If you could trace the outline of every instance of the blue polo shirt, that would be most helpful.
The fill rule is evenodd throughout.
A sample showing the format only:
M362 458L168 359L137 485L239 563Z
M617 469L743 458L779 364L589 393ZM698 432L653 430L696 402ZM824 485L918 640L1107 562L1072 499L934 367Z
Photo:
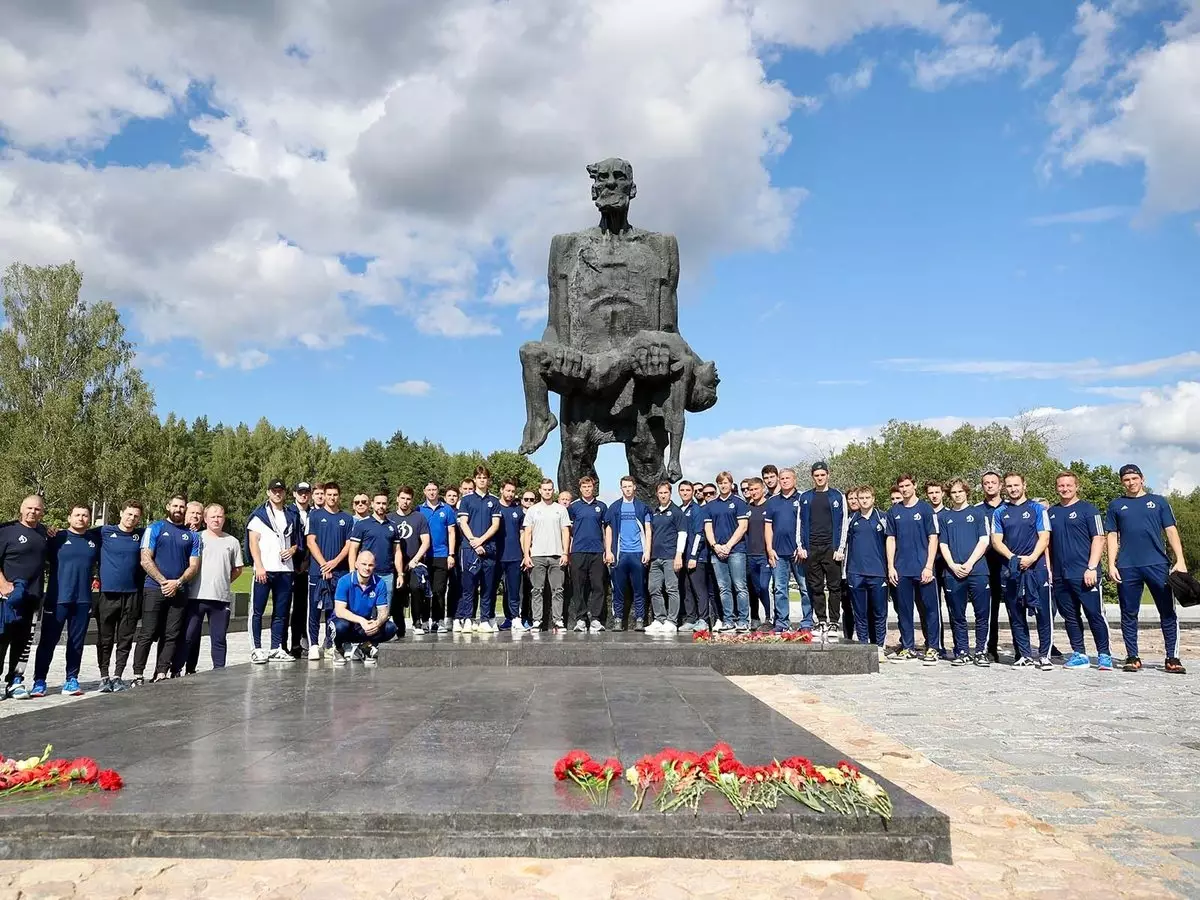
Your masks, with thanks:
M182 525L176 525L167 520L159 520L152 523L144 532L141 549L151 551L155 565L164 577L169 580L179 578L186 570L191 558L200 555L199 543L190 529ZM159 584L147 574L145 582L146 587L158 589Z
M652 507L651 512L651 559L674 559L677 554L679 533L686 534L687 524L682 511L673 501L665 508Z
M980 538L988 536L986 516L979 508L973 505L968 505L961 510L954 510L945 506L937 515L940 545L948 548L953 559L958 563L965 563L973 552ZM982 553L968 574L987 574L986 553Z
M894 505L889 511L886 518L887 535L895 538L896 547L894 557L894 564L898 575L902 577L919 577L927 565L928 555L928 538L937 533L937 520L931 504L919 499L912 507L906 507L902 503Z
M1014 504L1006 501L994 510L992 517L992 533L1001 535L1004 544L1011 553L1021 556L1030 555L1036 547L1039 533L1043 531L1050 531L1050 522L1045 507L1028 499L1024 503ZM1034 571L1048 575L1045 554L1042 554L1032 567Z
M100 543L98 529L93 529L81 535L68 530L58 532L48 543L49 578L46 599L48 604L64 605L71 604L90 604L92 579L100 554Z
M456 527L457 517L456 511L443 501L439 501L437 506L431 507L427 501L420 506L419 510L427 521L431 539L431 543L428 557L440 559L450 556L448 536L450 529Z
M852 514L847 526L847 575L887 577L886 551L885 546L887 528L884 515L873 507L867 517L856 511Z
M1123 568L1164 565L1169 563L1163 537L1163 530L1177 523L1168 501L1160 495L1148 493L1136 498L1126 497L1117 498L1109 504L1104 521L1105 530L1109 532L1115 531L1119 537L1117 568Z
M1050 507L1048 513L1051 530L1051 563L1055 580L1082 580L1087 569L1093 538L1105 534L1100 510L1087 501L1078 500L1070 505L1056 504Z
M313 537L322 557L327 561L338 556L349 539L354 523L352 514L346 511L330 512L323 509L310 511L307 534ZM310 582L315 584L321 580L320 566L314 560L310 568ZM345 556L332 577L337 577L338 573L347 572L349 567Z
M568 507L568 512L571 522L571 532L572 536L571 553L600 553L604 552L603 525L608 509L607 504L595 497L588 503L581 498L577 498Z
M136 592L144 577L140 567L140 550L143 537L143 529L137 528L130 532L122 531L116 524L102 525L98 530L101 547L99 573L102 592Z
M378 574L373 574L366 586L360 585L357 572L350 572L343 575L338 579L335 590L335 602L344 602L350 612L362 617L370 619L376 615L377 607L390 606L390 598L387 585Z
M523 558L523 552L521 546L521 533L524 523L524 511L517 503L507 507L501 502L498 507L500 512L501 526L498 532L498 557L501 562L520 562Z
M730 539L736 530L740 521L749 519L749 505L737 495L731 494L725 500L718 496L704 505L709 518L712 523L715 541L719 544L724 544ZM746 553L746 539L744 533L742 538L730 548L730 553Z
M769 498L766 505L766 521L772 525L773 533L773 548L778 556L790 559L797 549L797 521L801 500L801 493L795 490L789 498L781 494L776 494Z
M400 540L396 525L386 519L381 522L372 515L353 523L348 541L361 545L358 552L369 551L374 554L376 563L375 573L382 576L395 574L394 555L395 545Z
M457 510L459 522L465 521L474 536L478 539L491 528L493 520L500 518L500 503L498 498L490 494L482 495L472 491L461 498ZM497 545L497 539L494 534L483 546L487 556L494 558Z
M709 550L704 533L704 524L708 519L703 505L693 501L681 508L687 530L686 559L694 559L698 562L706 562L709 557Z

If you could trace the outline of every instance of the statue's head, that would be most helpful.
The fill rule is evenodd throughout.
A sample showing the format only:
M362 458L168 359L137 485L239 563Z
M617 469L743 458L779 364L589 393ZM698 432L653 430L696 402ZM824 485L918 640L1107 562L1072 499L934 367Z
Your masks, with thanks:
M636 195L636 186L634 182L632 165L628 161L618 158L610 158L587 166L587 171L592 180L592 198L599 209L627 209L629 203Z
M694 373L694 381L687 397L686 408L688 412L702 412L714 406L717 400L717 388L720 381L715 364L711 362L704 362L696 365Z

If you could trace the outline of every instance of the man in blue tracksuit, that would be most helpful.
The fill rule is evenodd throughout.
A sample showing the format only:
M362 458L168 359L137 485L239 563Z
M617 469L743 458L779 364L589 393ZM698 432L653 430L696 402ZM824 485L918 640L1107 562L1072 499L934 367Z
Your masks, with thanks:
M993 547L1006 562L1001 574L1017 660L1012 665L1018 668L1038 668L1051 671L1052 622L1049 574L1045 553L1050 541L1050 524L1046 508L1027 497L1024 476L1010 472L1004 478L1005 501L992 513L991 539ZM1036 616L1039 646L1035 657L1031 645L1027 615L1030 608Z
M934 579L935 560L938 544L936 516L930 504L917 498L913 476L902 474L896 485L901 501L892 506L887 515L887 551L890 583L896 588L897 613L901 646L890 658L901 660L915 658L914 613L916 603L921 603L925 611L924 628L927 648L921 661L926 665L936 665L940 659L941 643L940 609Z
M804 562L809 594L816 620L814 628L819 638L836 643L840 632L838 624L841 613L841 563L844 557L844 546L842 542L845 500L840 491L830 487L828 465L822 461L812 464L811 475L814 487L800 495L799 557Z
M684 619L681 631L688 633L707 632L710 626L710 616L708 578L708 548L704 534L704 524L706 516L703 506L696 501L696 488L692 482L681 481L678 487L681 512L685 523L687 540L684 559L684 568L679 575Z
M722 623L717 630L749 633L749 600L747 583L746 536L749 522L749 508L745 501L732 492L733 484L732 474L726 471L718 474L716 481L718 496L706 504L707 521L705 525L706 537L712 550L712 564L719 591L722 610Z
M767 500L766 519L766 535L768 563L772 566L775 596L774 629L777 633L790 629L790 579L794 578L801 595L802 619L798 628L803 631L811 631L813 625L811 601L804 572L804 564L799 554L798 535L800 496L796 489L796 474L794 469L786 468L779 472L779 491Z
M627 589L632 590L634 630L644 632L646 568L650 557L650 544L649 525L652 517L649 508L636 497L636 482L628 475L620 479L622 497L608 507L605 518L605 561L611 570L613 619L612 630L624 631L625 598Z
M888 592L886 546L887 525L884 517L874 506L874 491L867 486L857 492L859 508L846 521L847 580L853 605L855 637L860 644L876 644L882 654L886 638Z
M1103 610L1099 566L1105 543L1103 522L1099 510L1093 505L1078 498L1078 479L1074 473L1064 472L1057 477L1056 489L1061 501L1048 509L1051 531L1051 560L1054 596L1065 625L1073 652L1063 665L1069 669L1088 669L1091 661L1086 653L1081 613L1086 616L1096 644L1099 669L1107 671L1112 669L1109 633Z
M968 505L969 489L963 480L957 479L950 483L950 505L942 507L938 515L939 549L944 564L943 583L951 620L953 643L952 665L960 666L972 663L982 667L990 666L987 651L990 622L990 600L986 554L990 543L985 512L978 506ZM973 608L975 623L975 652L972 654L966 614L968 604Z
M309 661L319 661L322 657L322 646L334 660L333 639L336 583L348 572L349 539L353 526L352 514L340 509L340 487L337 482L329 481L324 486L324 506L309 513L306 541L310 559L309 573ZM325 628L322 634L322 612L325 620Z
M1109 504L1104 523L1108 545L1109 573L1118 586L1122 633L1127 655L1123 670L1134 673L1143 667L1138 652L1138 618L1143 587L1149 590L1159 613L1166 653L1165 671L1174 674L1186 674L1178 654L1178 621L1168 580L1169 571L1187 572L1175 518L1168 502L1163 496L1146 492L1142 472L1136 465L1130 464L1121 467L1120 474L1126 494ZM1174 566L1170 564L1163 541L1164 532L1175 559Z
M474 489L467 489L468 481L463 481L464 493L458 505L458 522L463 538L461 553L461 594L453 628L454 632L494 632L492 621L496 596L497 536L501 522L499 498L489 493L490 473L486 466L478 465L470 482ZM478 588L479 617L477 623L472 621Z

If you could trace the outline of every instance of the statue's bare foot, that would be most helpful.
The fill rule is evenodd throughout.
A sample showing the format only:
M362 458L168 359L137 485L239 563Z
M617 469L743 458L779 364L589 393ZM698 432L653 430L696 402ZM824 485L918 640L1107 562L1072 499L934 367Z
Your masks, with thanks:
M667 480L674 482L682 481L682 471L680 461L677 457L673 456L668 460L667 473Z
M528 420L523 432L523 438L518 452L525 455L532 454L544 444L550 432L554 430L558 424L556 417L551 413L547 413L546 417L532 418Z

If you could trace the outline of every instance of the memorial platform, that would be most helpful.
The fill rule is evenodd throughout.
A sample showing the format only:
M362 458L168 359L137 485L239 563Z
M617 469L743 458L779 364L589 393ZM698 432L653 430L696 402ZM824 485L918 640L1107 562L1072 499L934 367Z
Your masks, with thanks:
M568 667L587 666L710 668L723 675L833 675L878 673L878 650L873 646L845 643L832 644L756 641L743 643L695 642L690 635L659 636L627 631L584 634L570 631L563 633L544 632L515 636L510 632L491 634L456 634L444 632L412 637L380 647L380 665L389 667L528 666Z
M727 859L880 859L950 862L949 819L882 778L895 804L894 819L819 814L791 801L742 820L716 795L707 796L698 813L632 812L629 785L615 785L607 808L591 807L579 792L553 780L553 762L572 747L630 762L667 745L702 750L723 739L750 765L798 754L830 766L846 756L707 668L677 669L602 667L492 669L469 667L407 669L295 665L243 666L4 720L4 749L23 756L53 742L56 756L88 755L121 772L127 785L121 792L0 802L0 858L185 857L220 858L385 858L422 856L589 857L640 856Z

